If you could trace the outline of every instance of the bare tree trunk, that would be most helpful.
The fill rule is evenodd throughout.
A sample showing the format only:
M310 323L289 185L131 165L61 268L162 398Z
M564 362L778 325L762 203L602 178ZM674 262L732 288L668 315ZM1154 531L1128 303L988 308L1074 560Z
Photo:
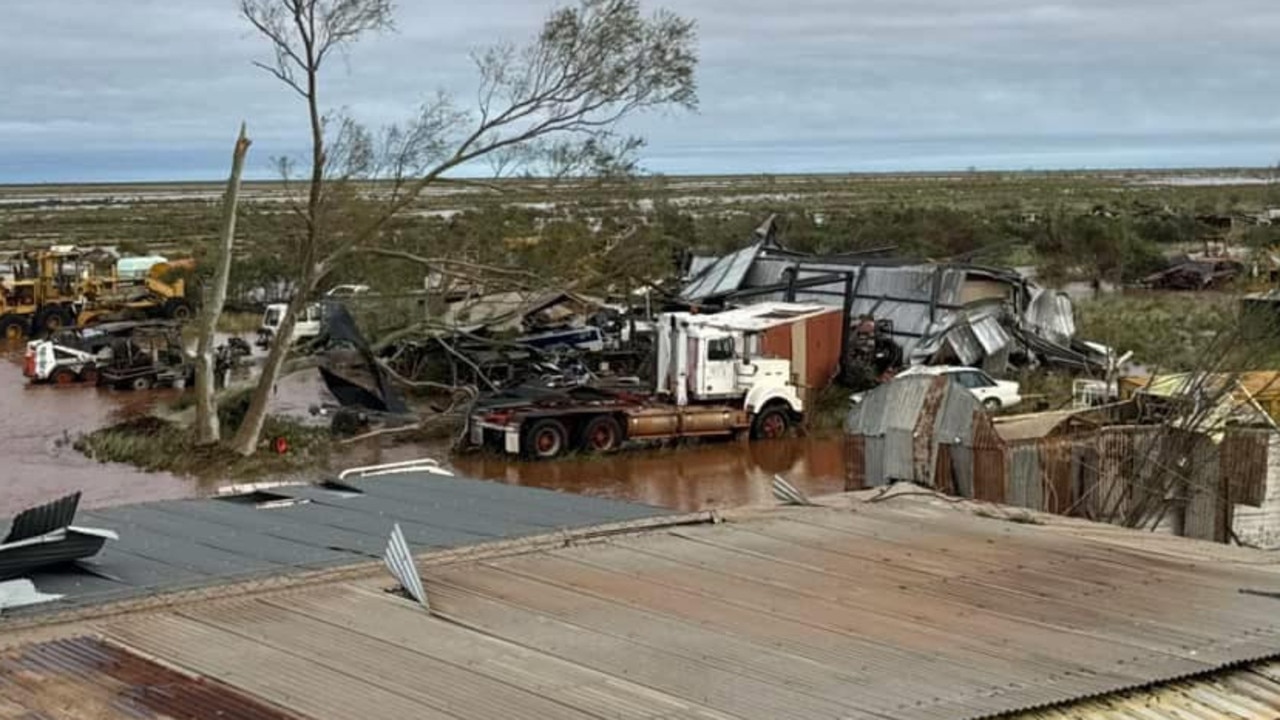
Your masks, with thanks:
M232 450L247 457L256 451L267 414L267 405L279 379L280 372L292 343L292 335L298 312L304 308L314 288L317 276L316 264L322 219L321 203L324 189L326 156L324 137L324 123L320 109L318 94L319 60L315 43L315 30L313 26L302 33L306 84L304 94L308 107L312 143L311 176L306 213L306 234L301 250L299 282L278 329L244 418L232 442Z
M214 347L216 326L226 301L237 215L237 208L243 167L251 142L246 135L246 128L243 122L234 149L232 166L224 201L220 243L217 250L217 265L211 287L206 291L201 310L196 372L197 444L210 445L220 442L220 428L217 414Z
M274 337L260 377L251 397L249 407L231 442L232 450L244 456L252 455L257 449L267 415L267 407L292 344L292 336L297 314L307 303L312 284L309 279L300 283Z

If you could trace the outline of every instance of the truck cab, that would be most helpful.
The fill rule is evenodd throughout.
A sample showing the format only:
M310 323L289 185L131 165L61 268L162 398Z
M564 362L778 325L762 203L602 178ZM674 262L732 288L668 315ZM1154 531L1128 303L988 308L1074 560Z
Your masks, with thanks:
M755 413L772 403L784 405L795 416L804 412L803 400L793 378L792 363L789 359L770 357L761 350L761 334L716 323L716 316L702 316L685 313L671 313L662 317L659 334L658 363L659 393L668 395L676 406L707 403L739 403L747 413Z

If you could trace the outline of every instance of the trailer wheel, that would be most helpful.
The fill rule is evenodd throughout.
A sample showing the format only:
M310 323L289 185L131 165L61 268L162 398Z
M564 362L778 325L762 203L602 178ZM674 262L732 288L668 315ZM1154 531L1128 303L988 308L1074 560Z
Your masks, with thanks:
M24 317L15 315L0 316L0 339L11 341L15 341L23 339L27 334L27 323Z
M132 390L139 391L143 391L151 389L154 385L154 381L152 377L144 375L133 378L128 385Z
M785 436L790 426L790 418L786 409L779 405L768 405L753 419L751 430L751 439L777 439Z
M603 415L592 418L585 426L582 432L580 446L585 452L594 453L607 453L618 449L622 442L622 428L619 422L612 416Z
M66 386L75 383L77 379L76 373L68 367L59 367L54 369L50 375L49 379L51 383L60 386Z
M550 459L558 456L563 453L568 443L568 433L564 424L557 420L549 418L537 421L529 428L524 437L524 449L527 456L534 459Z

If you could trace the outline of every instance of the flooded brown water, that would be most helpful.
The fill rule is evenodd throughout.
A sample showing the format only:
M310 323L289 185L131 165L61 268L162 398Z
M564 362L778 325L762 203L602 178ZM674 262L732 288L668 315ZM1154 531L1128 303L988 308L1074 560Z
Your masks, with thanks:
M195 482L162 473L144 473L127 466L100 464L85 457L71 445L78 435L146 412L154 403L173 396L175 391L127 392L80 386L31 385L22 374L22 348L16 344L0 347L0 517L77 490L83 491L82 506L89 507L192 496L196 489Z
M814 495L842 491L844 483L843 445L838 438L804 438L761 443L711 442L672 449L630 451L601 458L573 458L556 462L525 463L494 454L468 454L450 460L460 475L482 480L645 503L685 511L772 503L770 484L775 473L783 476L803 491ZM199 481L161 473L145 473L124 465L98 463L85 457L71 445L78 435L148 412L156 403L172 401L179 391L124 392L103 388L31 385L22 374L20 346L6 346L0 353L0 517L77 490L83 492L83 506L93 507L204 495L236 478L212 476ZM447 444L370 444L345 448L334 463L336 469L422 457L447 459ZM316 372L305 372L282 379L271 402L271 411L308 418L308 408L322 401L323 387Z
M815 496L844 490L844 444L836 437L823 438L801 438L764 442L710 442L670 449L635 450L597 458L585 457L549 462L524 462L489 453L459 455L449 461L459 474L476 479L642 503L684 511L772 504L771 481L777 473L803 491ZM346 466L364 465L426 457L442 457L429 446L401 445L393 447L354 447L342 460Z

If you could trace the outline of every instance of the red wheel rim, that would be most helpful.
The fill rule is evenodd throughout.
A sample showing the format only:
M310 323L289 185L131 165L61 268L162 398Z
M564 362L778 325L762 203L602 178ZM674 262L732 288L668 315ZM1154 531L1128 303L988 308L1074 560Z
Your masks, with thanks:
M605 450L612 449L615 444L615 434L613 428L603 423L594 429L590 437L591 447L596 450Z
M536 447L539 453L545 454L553 452L556 450L559 444L559 438L556 432L550 429L546 429L538 433L535 442Z
M785 423L782 417L775 413L767 416L762 424L762 433L764 437L772 439L781 437L785 430Z
M98 378L98 374L96 370L85 370L82 374L82 380L87 383L96 383Z
M70 385L75 379L74 375L66 372L59 372L55 374L54 379L55 384L60 385Z

